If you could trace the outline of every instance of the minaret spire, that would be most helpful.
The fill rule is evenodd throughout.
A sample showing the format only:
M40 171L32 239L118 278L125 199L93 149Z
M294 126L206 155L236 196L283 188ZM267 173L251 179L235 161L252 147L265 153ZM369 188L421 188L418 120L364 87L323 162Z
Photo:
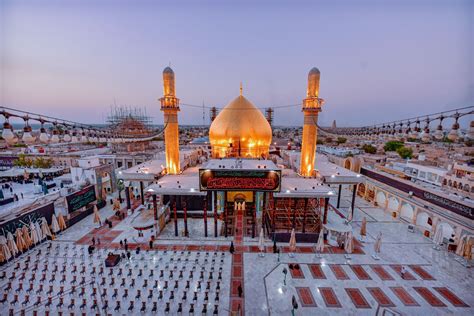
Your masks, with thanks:
M179 100L176 96L175 89L175 76L173 71L168 65L163 72L163 88L164 94L161 99L160 97L161 109L164 113L164 123L165 129L164 134L165 142L166 164L168 174L178 174L180 171L179 140L178 112L179 110Z
M320 71L316 68L312 68L308 75L307 97L303 101L303 106L302 110L304 114L304 120L302 140L299 174L303 176L312 176L313 174L315 161L317 141L317 122L319 113L324 100L319 98L319 91Z

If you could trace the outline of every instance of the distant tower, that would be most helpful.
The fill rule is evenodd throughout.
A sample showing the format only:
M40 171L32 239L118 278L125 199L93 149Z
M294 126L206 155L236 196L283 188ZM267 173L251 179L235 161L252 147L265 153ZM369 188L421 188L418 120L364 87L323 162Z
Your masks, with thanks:
M166 67L163 72L163 82L164 96L160 99L161 105L161 109L164 113L165 139L166 162L167 172L170 174L177 174L180 172L179 147L179 134L178 121L179 101L175 94L175 76L173 71L170 67Z
M312 68L308 75L308 79L307 98L303 100L303 105L302 110L304 113L304 122L302 140L300 163L300 168L299 173L303 176L311 176L314 169L316 151L317 135L317 126L318 114L321 110L324 100L319 98L320 71L316 68Z
M270 107L265 110L266 114L266 118L271 127L273 126L273 116L274 110Z
M210 112L210 116L211 124L217 116L218 112L216 107L211 107Z
M332 129L336 129L337 128L336 121L337 120L333 120L332 127Z

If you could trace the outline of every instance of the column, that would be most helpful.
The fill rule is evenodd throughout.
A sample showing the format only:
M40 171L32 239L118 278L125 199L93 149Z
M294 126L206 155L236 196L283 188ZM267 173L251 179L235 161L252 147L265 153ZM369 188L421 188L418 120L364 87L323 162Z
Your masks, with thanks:
M324 198L325 202L324 208L323 223L323 224L327 224L328 209L329 203L329 198ZM325 233L324 236L324 240L327 240L327 233Z
M183 206L184 218L184 222L185 236L188 237L189 237L188 231L187 220L187 196L184 196L183 199Z
M353 186L352 199L351 204L352 216L352 218L354 214L355 202L356 195L357 189L357 184L356 184L354 185Z
M213 199L213 200L214 218L214 234L216 238L218 235L218 227L217 212L217 208L215 204L214 203L217 203L217 198ZM215 191L213 191L213 197L215 197Z
M145 201L144 196L144 186L143 181L141 181L139 182L140 186L140 191L141 199L141 203L143 206Z
M125 189L126 200L127 210L131 210L130 192L130 187L126 186Z
M227 209L227 194L228 193L224 192L224 201L223 205L224 209L224 228L225 232L224 233L226 238L228 237L228 233L227 218L228 214Z
M152 195L153 203L154 214L155 226L155 237L158 237L159 224L158 221L158 214L157 199L156 194L154 194Z
M252 213L252 238L255 238L256 232L256 207L255 205Z
M153 194L152 197L153 201L154 217L155 221L159 220L158 219L158 211L157 202L157 198L156 194Z
M178 237L179 235L178 228L177 213L176 196L174 196L173 203L174 222L175 230L175 236Z
M204 229L205 237L208 237L207 216L207 197L208 196L204 197L203 213L204 221Z
M340 204L342 189L342 184L339 184L338 192L337 203L337 208L341 207L340 206Z
M325 202L324 206L323 223L323 224L327 224L328 207L329 203L329 198L324 198Z
M272 217L272 232L274 236L273 237L274 239L276 228L276 217L277 203L277 199L278 198L274 197L274 201Z

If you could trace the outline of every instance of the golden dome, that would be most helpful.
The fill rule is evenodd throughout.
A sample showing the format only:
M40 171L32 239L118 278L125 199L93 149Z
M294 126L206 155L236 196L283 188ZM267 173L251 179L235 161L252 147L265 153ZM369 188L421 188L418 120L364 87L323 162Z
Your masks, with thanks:
M221 157L249 157L256 158L268 155L269 149L272 139L272 131L270 125L261 112L250 102L244 96L240 95L231 102L219 113L210 126L209 136L212 149L212 156L216 158Z

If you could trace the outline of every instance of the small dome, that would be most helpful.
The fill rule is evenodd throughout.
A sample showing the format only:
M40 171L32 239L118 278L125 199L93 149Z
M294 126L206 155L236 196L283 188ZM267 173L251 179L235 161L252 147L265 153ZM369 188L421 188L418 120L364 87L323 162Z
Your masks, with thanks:
M251 102L241 95L236 98L225 107L219 113L210 126L209 135L213 157L247 157L256 158L268 155L269 149L272 139L272 130L270 125L260 110L255 107Z
M163 74L167 74L166 73L170 74L174 74L174 72L169 66L167 67L163 70Z

